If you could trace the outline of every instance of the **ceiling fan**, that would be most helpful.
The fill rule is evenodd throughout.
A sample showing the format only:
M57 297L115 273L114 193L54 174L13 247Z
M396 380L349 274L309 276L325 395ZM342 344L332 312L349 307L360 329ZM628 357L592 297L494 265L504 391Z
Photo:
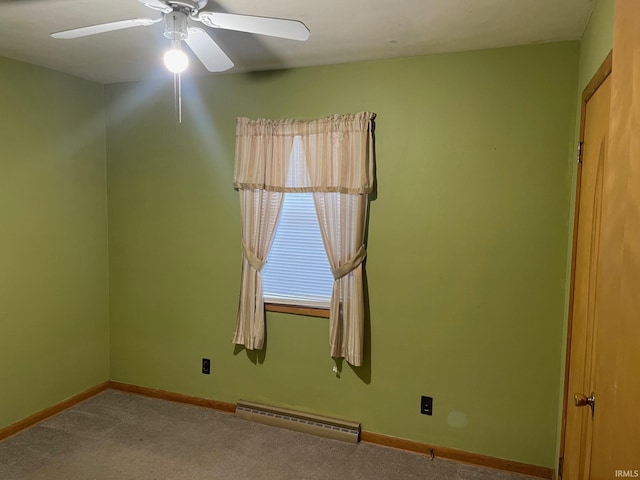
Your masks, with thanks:
M188 58L181 48L181 41L184 41L209 72L220 72L230 69L234 64L203 28L192 22L198 22L208 27L265 35L294 40L303 41L308 39L310 32L302 22L294 20L204 11L209 0L137 0L149 8L163 13L162 17L157 19L139 18L117 21L56 32L50 35L55 39L71 39L134 27L153 25L165 19L164 36L171 40L172 48L165 54L164 61L168 69L174 73L180 73L188 67Z

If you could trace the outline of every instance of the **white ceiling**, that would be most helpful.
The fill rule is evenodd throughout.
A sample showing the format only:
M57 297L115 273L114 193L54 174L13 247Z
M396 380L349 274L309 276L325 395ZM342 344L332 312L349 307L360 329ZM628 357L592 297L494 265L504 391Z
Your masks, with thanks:
M242 33L209 29L210 33L236 65L230 72L263 70L339 63L577 39L581 37L595 0L274 0L257 2L253 0L218 0L209 2L208 10L296 19L305 23L312 33L306 43ZM71 40L55 40L48 35L52 32L99 23L139 17L157 18L161 14L147 8L136 0L0 0L0 55L43 66L102 83L133 81L167 74L162 67L162 53L169 41L162 36L163 23ZM206 71L193 60L189 71L200 74Z

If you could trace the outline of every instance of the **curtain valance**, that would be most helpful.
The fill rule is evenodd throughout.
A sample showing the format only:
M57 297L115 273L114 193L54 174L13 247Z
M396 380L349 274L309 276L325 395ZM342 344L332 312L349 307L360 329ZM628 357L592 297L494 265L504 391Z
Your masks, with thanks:
M336 115L313 121L279 120L238 118L236 125L236 152L234 176L234 186L238 189L263 190L281 192L336 192L350 194L367 194L373 191L374 177L373 138L373 121L375 114L368 112L361 112L356 114ZM300 142L298 150L303 157L302 162L293 162L292 155L294 142ZM303 168L293 168L294 164L303 165Z

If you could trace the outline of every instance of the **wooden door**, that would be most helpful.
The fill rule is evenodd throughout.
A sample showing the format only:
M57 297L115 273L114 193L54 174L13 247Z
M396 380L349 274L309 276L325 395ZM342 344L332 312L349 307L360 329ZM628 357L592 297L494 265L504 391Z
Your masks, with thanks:
M640 0L616 0L614 19L614 46L608 166L603 191L604 198L597 295L598 323L596 333L596 354L593 373L596 396L596 414L594 419L590 479L640 478Z
M587 103L585 127L585 147L577 228L567 404L565 408L564 480L640 478L640 100L640 0L616 0L615 9L613 73ZM578 393L589 395L593 391L595 399L595 411L592 415L589 407L573 407L573 394ZM607 107L595 108L605 96L606 89L610 90L608 125L598 126L603 120L590 118ZM586 166L594 160L599 166Z
M607 163L607 155L609 128L609 110L611 94L611 76L607 77L587 101L583 119L582 165L580 169L576 219L574 270L572 304L572 317L569 368L568 394L566 400L566 433L564 451L563 478L574 480L588 478L589 456L591 450L592 412L590 407L575 407L573 395L586 393L587 397L594 389L592 372L595 355L595 335L597 323L595 293L597 287L600 234L601 229L603 180Z

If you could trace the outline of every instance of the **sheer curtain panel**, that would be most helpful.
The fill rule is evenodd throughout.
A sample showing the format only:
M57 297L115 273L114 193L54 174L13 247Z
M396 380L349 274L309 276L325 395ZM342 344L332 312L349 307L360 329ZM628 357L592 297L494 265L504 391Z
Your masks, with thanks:
M260 272L265 264L275 231L283 200L283 193L260 190L240 190L240 199L243 257L241 275L240 297L236 327L233 338L234 343L243 345L250 350L262 348L264 343L264 307L262 277Z
M331 357L344 358L354 366L362 365L364 313L363 261L366 255L365 237L368 197L374 185L373 122L375 114L366 111L356 114L336 115L313 121L279 120L238 118L236 128L236 151L234 173L234 187L239 190L242 221L243 254L240 304L233 341L250 349L261 349L264 342L264 306L260 271L268 254L285 192L314 192L314 201L325 247L334 278L329 324ZM294 141L300 142L304 162L293 162L292 155Z
M344 357L351 365L360 366L362 361L362 343L364 328L364 292L362 263L366 255L365 245L366 213L369 198L364 194L345 194L333 192L324 193L316 191L313 195L323 240L333 275L335 279L332 292L329 323L329 332L331 356L335 358Z

